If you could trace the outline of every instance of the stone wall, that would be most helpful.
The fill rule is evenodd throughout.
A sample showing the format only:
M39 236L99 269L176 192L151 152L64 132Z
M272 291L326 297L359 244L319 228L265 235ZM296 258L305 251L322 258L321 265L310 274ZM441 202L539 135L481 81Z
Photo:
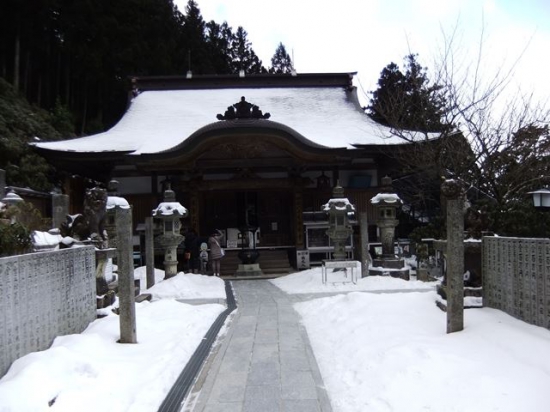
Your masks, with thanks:
M483 266L483 280L484 306L499 309L523 321L550 329L550 240L544 239L484 237L482 254Z
M95 262L94 246L0 258L0 377L5 374L14 360L31 352L47 349L52 343L56 336L82 332L96 317Z

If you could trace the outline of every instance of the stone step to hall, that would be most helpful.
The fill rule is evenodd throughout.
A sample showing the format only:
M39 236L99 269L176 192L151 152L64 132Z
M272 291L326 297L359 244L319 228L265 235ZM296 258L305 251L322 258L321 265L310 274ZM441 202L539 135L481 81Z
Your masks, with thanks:
M287 250L283 249L276 249L272 250L266 249L259 250L260 254L257 263L259 263L261 270L265 275L274 274L284 274L293 272L294 270L290 264ZM241 261L238 257L238 250L231 250L226 252L226 256L221 261L221 274L227 276L232 275L236 272Z

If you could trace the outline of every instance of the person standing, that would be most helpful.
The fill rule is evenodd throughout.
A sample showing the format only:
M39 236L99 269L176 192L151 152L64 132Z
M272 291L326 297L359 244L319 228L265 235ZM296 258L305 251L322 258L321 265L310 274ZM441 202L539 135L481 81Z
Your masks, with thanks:
M213 276L220 276L220 263L221 259L225 254L225 252L221 246L221 242L223 235L221 231L215 230L211 235L208 240L208 244L210 251L210 258Z

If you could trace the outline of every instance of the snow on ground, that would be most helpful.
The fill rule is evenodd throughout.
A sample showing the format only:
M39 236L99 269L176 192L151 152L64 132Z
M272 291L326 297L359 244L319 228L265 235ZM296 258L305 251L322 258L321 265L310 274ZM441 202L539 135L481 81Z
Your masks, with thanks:
M334 412L402 412L430 411L445 412L461 412L514 411L545 412L550 410L550 359L547 355L550 351L550 331L524 323L494 309L470 309L465 311L465 330L446 335L446 314L435 306L436 293L432 291L387 294L359 293L343 294L296 304L296 308L303 318Z
M8 372L0 381L0 412L76 411L132 411L156 411L207 331L225 306L217 304L193 306L173 300L182 296L182 286L187 285L197 288L191 296L203 298L211 297L214 291L224 290L224 282L218 278L210 278L205 276L181 274L156 286L162 292L157 301L136 304L136 322L137 344L120 344L115 342L120 338L119 318L112 313L107 317L93 321L82 334L69 335L56 338L50 349L29 354L15 361ZM171 288L175 292L172 297L168 292ZM163 283L173 284L169 287L162 287ZM188 280L189 276L195 277L193 281Z
M351 283L351 272L338 271L334 272L330 269L328 269L326 285L322 283L322 276L321 267L318 267L302 271L283 277L271 280L271 282L287 293L292 294L321 293L347 292L354 291L390 291L395 292L403 290L434 290L436 285L440 282L423 282L414 280L406 281L402 279L385 276L372 276L361 278L361 271L360 264L358 261L358 268L354 269L357 276L357 284Z
M315 299L296 304L296 308L302 316L333 407L334 412L417 412L421 411L452 412L524 411L543 412L550 411L550 331L521 322L497 310L485 308L465 310L465 331L446 335L446 315L435 306L434 284L383 277L360 279L357 285L336 282L350 280L340 273L329 274L329 284L322 285L320 267L272 280L280 289L301 293L337 292L334 296ZM136 304L138 345L116 344L119 334L118 317L113 314L92 323L84 333L56 338L51 349L27 355L14 363L7 375L0 380L0 411L142 411L155 411L212 323L224 307L216 304L192 306L173 300L186 285L202 297L212 292L214 281L223 289L223 281L218 278L181 274L154 287L162 291L155 301ZM369 293L373 291L386 291L395 293Z
M181 299L226 299L225 283L217 277L192 274L179 273L177 276L163 281L146 290L147 293L151 293L154 300L170 298Z
M134 269L134 279L139 279L140 281L140 286L141 290L147 289L146 288L147 283L146 278L146 266L142 266ZM154 271L155 283L156 284L164 280L165 272L164 270L156 269L155 267Z

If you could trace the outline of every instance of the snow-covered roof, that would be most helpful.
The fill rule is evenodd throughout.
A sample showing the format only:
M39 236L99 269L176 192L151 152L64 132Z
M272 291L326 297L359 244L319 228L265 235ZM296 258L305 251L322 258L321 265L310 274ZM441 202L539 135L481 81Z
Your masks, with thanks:
M107 200L106 209L110 210L116 207L118 207L122 209L129 209L130 207L129 203L128 202L125 198L117 196L108 196Z
M128 152L135 155L156 153L173 148L184 141L198 129L216 122L216 114L223 114L228 107L236 103L244 96L249 103L259 106L260 111L271 113L270 120L290 127L310 141L328 148L352 148L356 145L378 145L404 143L400 138L390 135L390 130L372 121L362 110L357 100L355 89L350 90L343 87L326 86L302 87L250 88L241 87L212 89L170 90L150 90L142 92L134 98L129 108L121 120L111 129L103 133L64 141L34 143L38 148L74 152Z
M373 204L377 204L381 202L390 203L396 203L401 204L402 202L398 195L394 193L379 193L371 199L371 203Z
M178 215L181 217L187 216L187 209L178 202L163 202L159 204L157 208L153 209L152 215L155 217L170 216Z
M329 200L327 203L322 206L322 210L326 212L330 211L332 209L340 210L355 211L355 206L351 203L350 202L348 198L334 198Z

